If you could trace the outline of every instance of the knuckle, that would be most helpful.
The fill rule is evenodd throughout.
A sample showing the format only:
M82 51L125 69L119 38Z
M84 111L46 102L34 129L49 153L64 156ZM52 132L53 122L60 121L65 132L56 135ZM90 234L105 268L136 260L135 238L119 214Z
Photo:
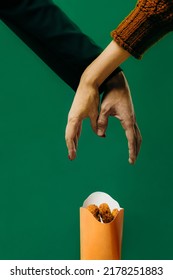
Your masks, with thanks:
M79 120L79 118L77 117L72 116L68 116L68 123L72 124L76 124Z
M123 120L122 119L121 123L123 127L125 130L129 130L133 129L133 123L130 122L132 121L125 120L127 121Z
M67 136L65 136L65 140L67 144L71 141L69 137Z
M105 120L101 119L99 119L98 122L98 127L104 127L106 124Z
M71 143L72 140L73 142L73 138L68 134L65 135L65 140L67 144Z
M111 108L110 104L105 104L105 105L101 107L101 114L103 115L107 115L110 110L110 106Z
M128 116L127 118L127 116L123 118L122 118L121 122L122 126L126 129L131 129L135 130L135 119L133 115Z

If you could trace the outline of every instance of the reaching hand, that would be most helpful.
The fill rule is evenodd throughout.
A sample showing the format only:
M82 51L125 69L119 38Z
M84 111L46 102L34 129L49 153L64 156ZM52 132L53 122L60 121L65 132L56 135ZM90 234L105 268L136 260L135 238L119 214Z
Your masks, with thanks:
M103 95L99 117L97 123L97 134L102 137L105 135L109 116L113 116L120 120L121 124L125 131L126 136L128 141L129 157L129 163L134 164L140 149L142 139L136 120L132 101L128 84L123 73L121 72L112 78L107 84L107 89Z
M82 83L80 83L73 101L68 117L68 121L67 123L65 137L68 150L69 158L69 159L73 160L76 156L76 152L78 144L78 140L80 136L82 126L82 122L85 118L89 117L91 122L91 125L95 133L97 132L97 121L98 115L99 97L99 93L97 87L92 86L88 85L87 86Z
M91 125L95 133L99 136L103 137L106 131L109 116L113 116L120 120L121 124L125 131L126 136L128 141L129 157L129 163L133 164L136 160L137 156L139 152L142 139L138 126L136 122L134 110L129 88L126 80L122 72L121 72L115 76L107 82L105 91L103 95L101 106L100 115L98 112L99 100L99 96L98 87L92 83L81 82L78 88L73 102L68 116L68 120L66 128L66 132L65 137L69 155L69 159L73 160L76 156L76 152L81 130L82 124L83 119L90 117Z

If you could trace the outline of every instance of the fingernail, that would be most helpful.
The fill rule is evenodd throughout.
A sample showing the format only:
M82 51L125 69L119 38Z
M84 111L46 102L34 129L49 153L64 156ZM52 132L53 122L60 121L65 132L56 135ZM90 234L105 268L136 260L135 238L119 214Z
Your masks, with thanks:
M129 157L129 162L130 164L134 164L134 161L130 158Z
M103 136L103 131L99 129L98 131L97 129L97 135L101 137Z

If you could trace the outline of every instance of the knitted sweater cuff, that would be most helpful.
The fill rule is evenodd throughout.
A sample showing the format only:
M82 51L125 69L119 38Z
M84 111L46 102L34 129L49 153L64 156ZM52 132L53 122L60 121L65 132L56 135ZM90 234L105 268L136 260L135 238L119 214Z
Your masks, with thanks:
M135 8L122 22L117 28L111 32L112 38L122 47L126 50L137 59L141 59L144 52L151 46L160 39L167 33L172 30L172 15L173 9L172 5L166 5L162 6L162 10L158 12L158 3L160 2L157 0L151 5L149 0L139 0ZM168 1L159 1L161 2L170 2ZM152 6L155 5L155 7Z

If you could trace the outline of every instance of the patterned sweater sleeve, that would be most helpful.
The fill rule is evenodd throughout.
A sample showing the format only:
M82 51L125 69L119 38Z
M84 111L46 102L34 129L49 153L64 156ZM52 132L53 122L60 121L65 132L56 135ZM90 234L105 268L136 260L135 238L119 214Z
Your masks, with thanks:
M132 11L120 24L116 29L111 32L112 38L122 47L126 50L137 59L141 59L144 52L155 43L164 36L164 35L173 30L173 0L138 0L136 7Z

